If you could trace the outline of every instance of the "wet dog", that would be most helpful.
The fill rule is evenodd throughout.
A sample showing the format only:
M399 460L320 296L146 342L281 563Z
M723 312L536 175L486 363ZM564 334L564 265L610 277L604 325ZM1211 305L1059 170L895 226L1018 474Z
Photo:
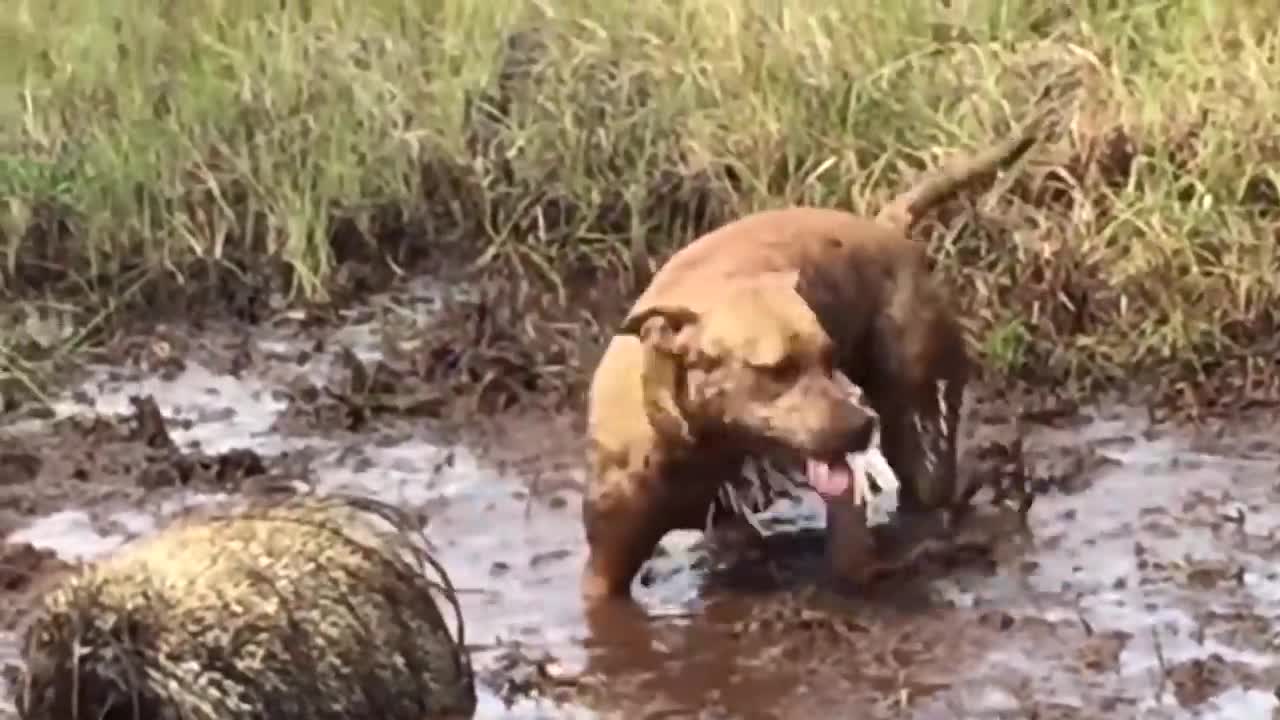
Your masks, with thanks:
M865 519L866 481L852 470L849 462L878 436L886 459L902 483L901 513L924 512L960 504L966 493L956 480L956 431L970 364L962 333L948 300L931 279L925 248L906 236L920 214L1022 156L1035 144L1034 122L1021 134L929 178L893 200L873 219L831 209L796 207L754 213L705 234L673 255L637 300L596 367L589 390L588 421L590 473L582 512L589 552L581 588L586 601L629 596L631 582L664 534L675 529L725 529L771 503L782 484L777 476L801 475L829 502L853 502ZM858 545L865 529L842 514L838 527L829 526L845 546ZM743 467L766 458L774 481L743 485ZM839 554L850 572L873 569L868 551L849 552ZM866 404L857 402L851 384L865 392Z

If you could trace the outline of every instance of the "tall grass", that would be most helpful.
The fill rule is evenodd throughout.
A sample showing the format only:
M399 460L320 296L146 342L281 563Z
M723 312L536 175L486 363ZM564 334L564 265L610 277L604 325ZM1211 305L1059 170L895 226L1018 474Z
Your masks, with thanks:
M312 0L264 4L247 0L118 0L98 3L15 0L0 21L6 52L0 110L0 295L26 300L7 312L0 362L9 366L66 351L158 277L181 285L193 262L226 261L242 270L280 262L295 296L323 300L336 267L361 248L400 263L445 254L469 261L491 278L531 280L566 300L584 297L584 278L628 278L709 226L753 208L799 202L871 211L927 167L1000 137L1041 101L1059 105L1061 123L1026 165L972 207L957 203L921 232L964 310L975 347L993 371L1046 382L1128 379L1141 369L1170 369L1160 377L1193 380L1229 362L1277 367L1277 235L1280 92L1280 5L1192 0L1065 3L966 0L922 2L680 0L638 5L613 0L513 3Z

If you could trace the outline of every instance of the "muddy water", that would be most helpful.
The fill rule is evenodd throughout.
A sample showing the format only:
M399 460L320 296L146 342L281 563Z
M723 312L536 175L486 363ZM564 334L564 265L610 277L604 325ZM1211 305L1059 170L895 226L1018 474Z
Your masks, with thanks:
M1024 440L1028 466L1043 494L1030 511L1031 535L991 530L997 548L989 560L897 579L859 597L838 597L813 586L818 510L812 501L775 508L766 521L778 541L768 560L734 562L708 553L696 532L671 535L636 593L644 613L621 610L586 617L575 594L582 555L575 425L567 418L525 417L487 428L482 442L456 442L457 432L422 421L383 419L358 431L280 430L275 423L288 404L282 391L296 377L326 373L326 355L302 361L295 350L314 339L286 322L250 338L260 360L236 377L213 368L212 353L189 352L183 370L160 375L106 368L58 404L58 414L128 414L130 395L152 395L166 417L174 443L211 453L249 448L266 458L292 457L292 471L324 490L356 490L420 510L440 556L462 593L468 640L484 679L479 718L806 718L820 712L845 717L991 718L1028 717L1272 718L1280 705L1280 577L1276 562L1280 544L1280 447L1261 431L1231 430L1228 441L1150 430L1144 414L1123 407L1058 428L1036 427ZM68 559L90 559L148 531L183 504L218 499L209 488L93 494L72 485L61 498L34 504L6 539L49 549ZM378 322L344 329L342 339L366 359L378 356ZM37 439L49 426L44 420L10 428L13 437ZM971 445L1003 431L998 424L973 423ZM13 635L0 634L0 664L14 661Z

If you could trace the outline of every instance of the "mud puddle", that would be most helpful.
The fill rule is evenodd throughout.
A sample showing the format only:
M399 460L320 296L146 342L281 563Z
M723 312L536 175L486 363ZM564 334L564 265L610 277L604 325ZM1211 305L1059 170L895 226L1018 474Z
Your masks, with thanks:
M808 582L818 558L814 529L821 525L815 501L781 505L765 519L778 546L767 561L727 563L704 550L696 532L671 535L636 593L646 615L621 610L585 617L576 595L581 562L579 429L573 417L540 413L464 423L432 415L428 398L376 412L351 400L353 393L384 394L373 366L386 355L387 312L367 311L337 334L315 330L297 317L246 334L144 338L132 360L93 370L93 378L58 402L55 419L22 420L0 435L2 566L47 575L147 532L185 504L215 501L263 481L367 492L420 512L441 560L462 592L468 639L482 678L480 718L804 718L820 712L852 717L985 718L1025 717L1272 718L1280 685L1280 511L1280 446L1263 432L1233 429L1221 439L1150 430L1144 413L1119 407L1064 427L1035 426L1022 439L1024 465L1040 495L1030 513L1031 536L991 530L994 550L977 561L890 581L859 598L835 597ZM427 288L394 298L396 323L430 315L440 302ZM970 451L1007 447L1008 426L975 420L969 424ZM137 417L147 397L162 417L167 440L116 417ZM0 633L0 665L17 662L12 633ZM15 599L31 588L12 578L0 590Z

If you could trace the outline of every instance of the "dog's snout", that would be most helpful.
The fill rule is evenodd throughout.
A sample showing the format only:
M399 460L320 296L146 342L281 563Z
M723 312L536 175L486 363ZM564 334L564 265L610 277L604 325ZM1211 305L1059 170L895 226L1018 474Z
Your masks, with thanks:
M863 410L855 407L849 407L846 411L848 416L845 425L845 436L842 443L842 450L846 452L859 452L869 447L876 427L876 418Z
M838 458L852 452L861 452L869 447L876 428L877 419L874 414L847 402L834 402L830 404L819 434L813 438L818 442L809 449L815 456Z

